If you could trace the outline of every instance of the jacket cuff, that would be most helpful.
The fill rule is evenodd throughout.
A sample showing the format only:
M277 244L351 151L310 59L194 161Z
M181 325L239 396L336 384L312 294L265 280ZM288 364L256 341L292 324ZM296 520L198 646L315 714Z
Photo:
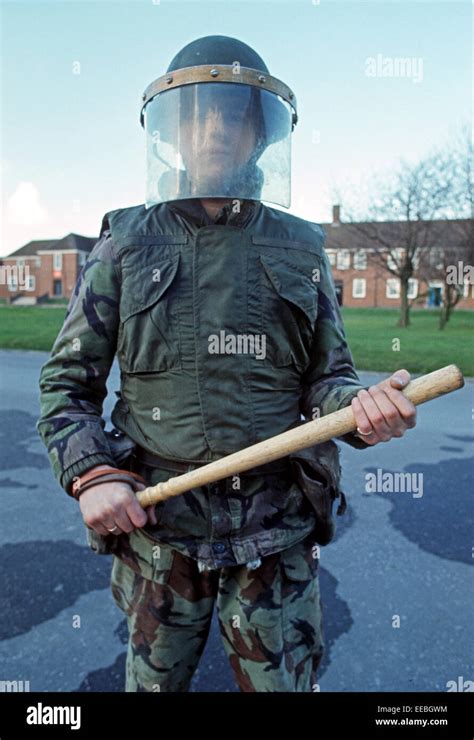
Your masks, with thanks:
M73 496L70 490L70 487L75 477L83 474L92 468L98 465L106 464L116 468L116 463L112 456L103 453L96 453L81 459L70 466L64 471L60 477L60 485L72 498Z

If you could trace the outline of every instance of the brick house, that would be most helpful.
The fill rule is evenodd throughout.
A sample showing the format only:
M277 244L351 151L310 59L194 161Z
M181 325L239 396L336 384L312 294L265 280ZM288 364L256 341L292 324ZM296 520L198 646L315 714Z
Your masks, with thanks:
M343 223L340 219L340 206L334 205L332 223L321 223L327 235L326 250L331 264L340 304L351 307L398 307L400 302L399 280L384 268L384 259L390 263L390 255L383 256L376 244L378 238L385 242L405 244L407 239L406 230L411 225L404 222L378 222L369 224ZM8 301L33 303L55 297L70 298L82 266L97 240L72 233L59 240L32 241L0 260L0 297ZM409 302L416 307L437 307L445 289L446 276L445 263L460 260L472 262L472 251L468 258L461 242L466 242L467 226L473 222L466 220L432 221L431 239L432 245L423 251L418 261L417 268L409 285ZM461 309L474 309L474 285L465 282L462 297L457 307ZM371 240L362 233L365 227L371 232Z
M375 307L397 308L400 303L400 280L386 269L385 264L394 266L393 257L403 258L403 246L393 248L395 244L407 244L407 229L414 226L403 221L364 223L343 223L340 219L340 206L334 205L332 223L321 223L326 233L326 249L332 269L339 301L342 306L370 308ZM460 262L472 265L472 221L467 219L434 221L430 223L429 240L425 247L418 250L414 262L415 272L409 283L408 300L413 307L428 308L439 306L445 290L446 280L446 264ZM461 288L463 295L457 305L458 309L474 309L474 285L466 280ZM385 251L380 245L390 243L391 249Z
M0 259L0 297L14 303L35 303L50 298L70 298L83 264L97 240L71 233L61 239L31 241L11 254Z

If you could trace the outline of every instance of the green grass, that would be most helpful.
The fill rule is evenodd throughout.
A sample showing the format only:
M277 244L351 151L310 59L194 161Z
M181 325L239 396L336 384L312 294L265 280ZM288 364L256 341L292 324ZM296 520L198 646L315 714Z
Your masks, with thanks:
M348 338L357 369L390 372L405 366L410 372L419 373L428 372L451 363L457 364L465 375L474 377L474 354L473 347L474 325L474 311L455 311L444 332L438 330L438 312L415 310L411 312L411 325L405 329L397 327L398 311L391 309L363 309L343 308L343 314ZM49 351L65 317L65 307L53 307L49 308L0 306L0 348L31 349ZM392 343L397 337L400 341L400 351L393 351Z
M0 306L0 347L12 349L29 349L50 351L53 343L64 321L66 310L65 306L55 307L57 306L43 308L34 306Z
M398 311L393 309L373 309L343 308L343 315L348 339L357 369L390 372L403 367L413 373L426 373L451 363L457 364L465 375L474 377L474 352L473 347L474 325L474 311L455 311L445 329L441 331L438 329L439 311L411 310L411 325L406 328L396 327L399 315ZM400 351L393 351L393 339L400 339Z
M58 297L56 298L49 298L45 299L42 303L43 305L60 306L64 306L67 308L68 302L69 304L69 299L67 298L62 297Z

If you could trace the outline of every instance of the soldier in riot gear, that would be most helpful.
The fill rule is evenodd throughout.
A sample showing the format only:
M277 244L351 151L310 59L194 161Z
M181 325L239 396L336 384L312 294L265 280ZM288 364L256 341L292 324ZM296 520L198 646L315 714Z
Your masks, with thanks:
M214 460L296 426L317 414L324 415L352 403L359 431L342 440L361 449L402 434L415 423L415 408L399 390L410 380L405 370L369 389L361 385L348 347L320 226L264 204L290 205L291 135L297 121L296 98L287 85L271 75L261 57L245 43L225 36L209 36L187 44L143 94L141 117L147 140L147 184L145 204L111 211L104 215L100 236L79 277L64 323L41 374L41 415L37 425L59 484L79 501L92 548L113 554L112 591L117 604L127 615L129 630L126 687L127 691L187 691L205 644L216 606L223 640L239 688L243 691L313 691L324 645L319 588L319 547L333 537L332 504L339 497L339 513L344 509L337 444L330 442L165 501L144 512L133 491ZM265 355L209 352L209 337L225 330L226 334L265 335ZM115 354L121 367L121 387L113 413L114 434L105 431L101 415L108 374Z

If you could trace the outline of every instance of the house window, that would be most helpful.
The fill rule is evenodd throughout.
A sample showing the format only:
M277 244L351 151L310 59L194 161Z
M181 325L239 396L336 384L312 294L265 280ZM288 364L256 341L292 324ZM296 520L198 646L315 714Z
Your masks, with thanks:
M357 250L354 255L354 269L363 270L367 269L367 254L365 250Z
M25 259L21 258L19 259L17 259L17 267L24 267L25 265Z
M60 271L62 268L62 254L60 253L55 253L53 256L53 269L56 271Z
M344 249L338 250L337 255L337 269L342 270L350 268L350 254L349 250Z
M18 291L18 281L17 274L11 273L10 273L8 277L8 285L9 291L14 292Z
M366 280L359 278L352 281L352 296L355 298L366 298Z
M328 250L326 251L329 263L331 266L335 266L336 264L336 254L334 250Z
M53 294L56 296L61 296L62 294L62 281L59 279L55 279L53 283Z
M41 266L41 257L36 257L35 260L35 264L36 268L40 268Z
M418 293L418 280L413 278L409 278L408 283L408 287L407 296L409 299L413 299L417 297Z
M26 290L30 291L34 291L35 289L35 276L33 275L28 275L26 283Z
M429 253L429 264L436 269L443 269L443 260L444 256L443 254L444 250L440 247L432 247Z
M469 298L469 289L471 285L470 279L471 278L467 277L464 279L463 290L463 298L466 298L465 299ZM472 284L472 294L474 298L474 284Z
M404 248L399 248L395 249L392 249L390 253L387 256L387 266L389 269L396 270L403 264L404 252Z
M400 297L400 283L399 279L387 279L386 284L386 294L387 298L396 299Z
M83 266L85 264L87 256L87 254L88 253L80 251L82 252L79 252L79 266Z

